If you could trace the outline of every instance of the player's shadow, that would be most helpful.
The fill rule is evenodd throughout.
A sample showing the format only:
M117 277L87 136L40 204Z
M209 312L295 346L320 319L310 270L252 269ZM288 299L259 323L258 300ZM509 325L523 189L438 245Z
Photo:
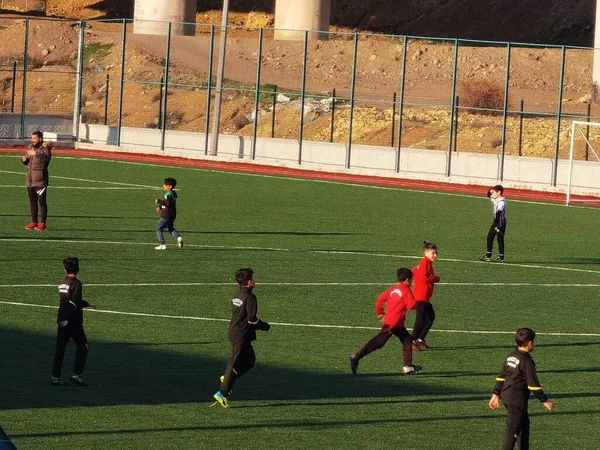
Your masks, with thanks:
M194 402L202 404L211 402L213 393L219 388L219 377L225 368L227 356L224 343L214 344L210 342L179 342L162 344L158 338L155 342L130 344L126 342L103 342L92 339L85 377L91 386L84 388L70 384L60 387L49 385L55 337L50 330L46 333L33 332L12 328L0 328L0 342L4 342L0 365L0 383L3 392L0 398L0 409L41 408L79 406L185 403ZM308 368L260 363L261 352L269 352L263 347L257 350L259 361L256 367L236 383L232 398L242 406L244 400L276 401L289 400L329 401L373 398L374 394L389 400L418 397L428 399L481 394L471 389L437 385L415 377L405 377L398 373L380 379L353 375L348 371L312 371ZM67 378L74 359L75 348L73 343L68 345L62 376ZM224 353L222 358L211 356Z

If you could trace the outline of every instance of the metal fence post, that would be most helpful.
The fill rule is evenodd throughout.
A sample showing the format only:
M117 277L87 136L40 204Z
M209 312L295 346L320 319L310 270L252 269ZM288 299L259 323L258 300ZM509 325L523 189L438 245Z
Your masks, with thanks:
M563 91L565 71L566 50L566 46L562 46L561 72L560 76L559 93L558 104L557 119L556 142L554 165L552 177L552 186L557 186L557 177L559 157L561 123L562 109Z
M586 127L586 135L585 156L585 160L588 161L589 159L589 146L588 144L589 140L590 128L589 123ZM587 106L587 122L591 122L591 109L592 105L590 101Z
M219 54L215 92L214 117L214 124L212 130L211 150L210 151L211 155L216 156L218 153L218 144L220 129L220 123L222 102L223 86L223 82L225 66L227 38L227 28L229 8L229 0L223 0L223 10L221 24L221 30Z
M257 130L258 126L259 104L260 89L261 71L262 61L263 39L263 28L260 28L258 37L259 43L257 59L257 73L255 93L254 115L253 134L252 144L251 151L251 157L253 161L255 159L256 151Z
M164 90L162 110L161 144L160 148L163 152L165 147L166 134L166 130L168 103L168 94L169 72L170 61L171 45L172 26L172 22L169 22L168 26L166 56L165 60L164 81Z
M77 142L79 138L79 132L80 116L82 104L82 93L84 48L85 32L86 23L83 20L79 22L79 39L78 54L76 78L74 107L73 116L72 133Z
M110 76L108 73L106 76L105 100L104 109L104 125L108 125L108 110L109 94L110 80Z
M395 117L396 109L397 93L395 92L393 93L392 108L392 117L391 138L391 147L394 147L395 129Z
M157 129L162 130L163 117L162 112L163 107L164 85L164 75L162 75L159 80L159 103L158 120Z
M459 111L460 103L460 97L457 95L455 99L455 108L454 129L453 146L454 152L458 152L458 131L459 115L460 109Z
M522 137L523 129L524 109L524 100L520 100L520 117L519 132L518 151L518 155L522 157Z
M400 171L400 160L401 156L402 136L403 114L404 107L405 89L406 66L407 52L407 38L405 35L403 38L403 52L401 74L400 96L398 112L399 117L398 120L398 146L396 152L395 170L398 174Z
M305 98L306 96L307 60L308 46L308 31L304 31L304 42L303 65L302 81L301 100L300 124L299 137L299 143L298 164L300 165L302 162L303 131L304 123Z
M355 102L355 96L356 76L357 64L358 42L358 33L354 33L354 50L353 55L352 78L351 83L350 106L349 129L347 152L346 163L346 168L350 170L351 164L352 136L353 128L353 121Z
M14 113L15 96L16 80L16 72L17 64L16 60L13 64L12 86L11 103L11 113Z
M454 116L455 112L454 101L456 97L456 89L457 73L458 57L459 43L458 39L455 39L455 46L453 66L453 72L451 106L450 129L449 141L448 146L448 153L446 175L449 178L451 174L452 147L452 139L454 131Z
M501 182L504 178L505 155L506 153L506 131L507 127L508 105L509 84L510 80L511 47L511 43L507 43L507 62L506 66L505 87L504 91L503 114L502 130L501 151L501 155L499 163L499 170L498 177Z
M209 144L210 128L211 106L211 96L213 69L214 46L215 30L215 25L211 25L210 38L210 47L209 52L208 71L207 94L206 116L205 133L205 155L208 155Z
M125 67L126 45L126 33L127 19L122 19L123 28L122 31L122 47L121 62L120 81L119 102L118 109L117 140L116 145L119 146L121 145L122 119L123 104L124 92L124 79Z
M331 123L330 138L329 142L331 143L333 142L334 132L335 115L336 99L336 90L337 89L333 88L332 95L331 117Z
M277 85L274 85L273 94L272 114L271 133L271 138L275 138L275 125L276 121L275 120L276 109L277 97Z
M20 128L20 133L19 135L21 139L26 139L25 131L26 127L25 126L26 99L27 83L27 76L28 54L29 27L30 23L30 20L28 17L25 22L25 38L24 47L23 70L22 97L21 111Z

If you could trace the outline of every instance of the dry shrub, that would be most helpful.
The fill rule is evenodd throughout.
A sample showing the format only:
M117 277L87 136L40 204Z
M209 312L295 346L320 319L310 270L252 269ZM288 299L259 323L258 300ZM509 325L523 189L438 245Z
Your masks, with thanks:
M461 108L476 108L469 112L476 114L497 114L503 110L504 106L504 87L491 82L490 81L475 81L463 82L460 86L459 91Z

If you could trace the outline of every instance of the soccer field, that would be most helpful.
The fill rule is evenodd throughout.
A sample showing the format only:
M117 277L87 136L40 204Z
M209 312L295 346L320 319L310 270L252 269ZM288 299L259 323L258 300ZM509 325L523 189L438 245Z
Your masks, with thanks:
M600 307L599 209L515 201L508 194L506 264L480 263L491 218L491 204L484 195L478 197L102 160L55 156L50 167L48 231L24 231L30 217L22 166L17 155L0 155L0 184L2 188L0 280L0 424L19 449L58 449L341 448L500 449L507 412L488 410L487 403L503 359L514 346L513 332L524 325L537 331L537 348L533 354L543 388L557 407L550 413L533 397L530 403L532 449L597 449L600 438ZM348 360L381 326L375 315L376 296L394 283L397 267L414 267L421 257L423 239L437 243L441 255L434 267L441 280L432 299L438 317L428 338L431 351L414 353L414 362L423 366L422 372L412 377L401 376L401 348L396 339L361 361L358 377L351 374ZM50 387L62 258L79 256L85 297L100 309L84 313L90 348L85 374L89 387ZM254 267L260 317L272 324L271 332L258 334L256 367L235 384L229 410L209 406L229 356L227 334L234 272L239 267ZM179 197L176 226L186 242L182 250L167 236L168 251L157 252L155 198L162 195L162 181L168 176L176 178ZM62 376L69 374L74 358L74 344L68 346Z

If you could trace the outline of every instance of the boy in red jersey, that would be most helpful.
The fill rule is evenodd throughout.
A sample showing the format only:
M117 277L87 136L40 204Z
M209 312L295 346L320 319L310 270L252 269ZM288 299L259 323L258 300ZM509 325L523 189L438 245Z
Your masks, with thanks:
M416 301L416 318L412 333L413 345L413 351L426 350L430 348L425 341L425 337L432 326L435 319L435 313L432 305L430 301L434 288L434 284L439 282L440 278L434 274L433 264L436 260L438 256L438 250L436 245L425 241L423 249L424 253L424 257L420 262L413 270L414 282L413 295Z
M381 294L377 300L376 307L377 316L382 318L383 325L379 333L375 336L356 353L350 356L350 362L352 373L356 375L359 361L368 354L383 347L392 335L398 336L403 346L403 357L404 365L402 370L405 375L413 374L421 370L420 366L412 364L412 338L405 327L406 310L415 309L416 305L411 289L413 275L409 268L401 268L397 270L398 284L391 287Z

